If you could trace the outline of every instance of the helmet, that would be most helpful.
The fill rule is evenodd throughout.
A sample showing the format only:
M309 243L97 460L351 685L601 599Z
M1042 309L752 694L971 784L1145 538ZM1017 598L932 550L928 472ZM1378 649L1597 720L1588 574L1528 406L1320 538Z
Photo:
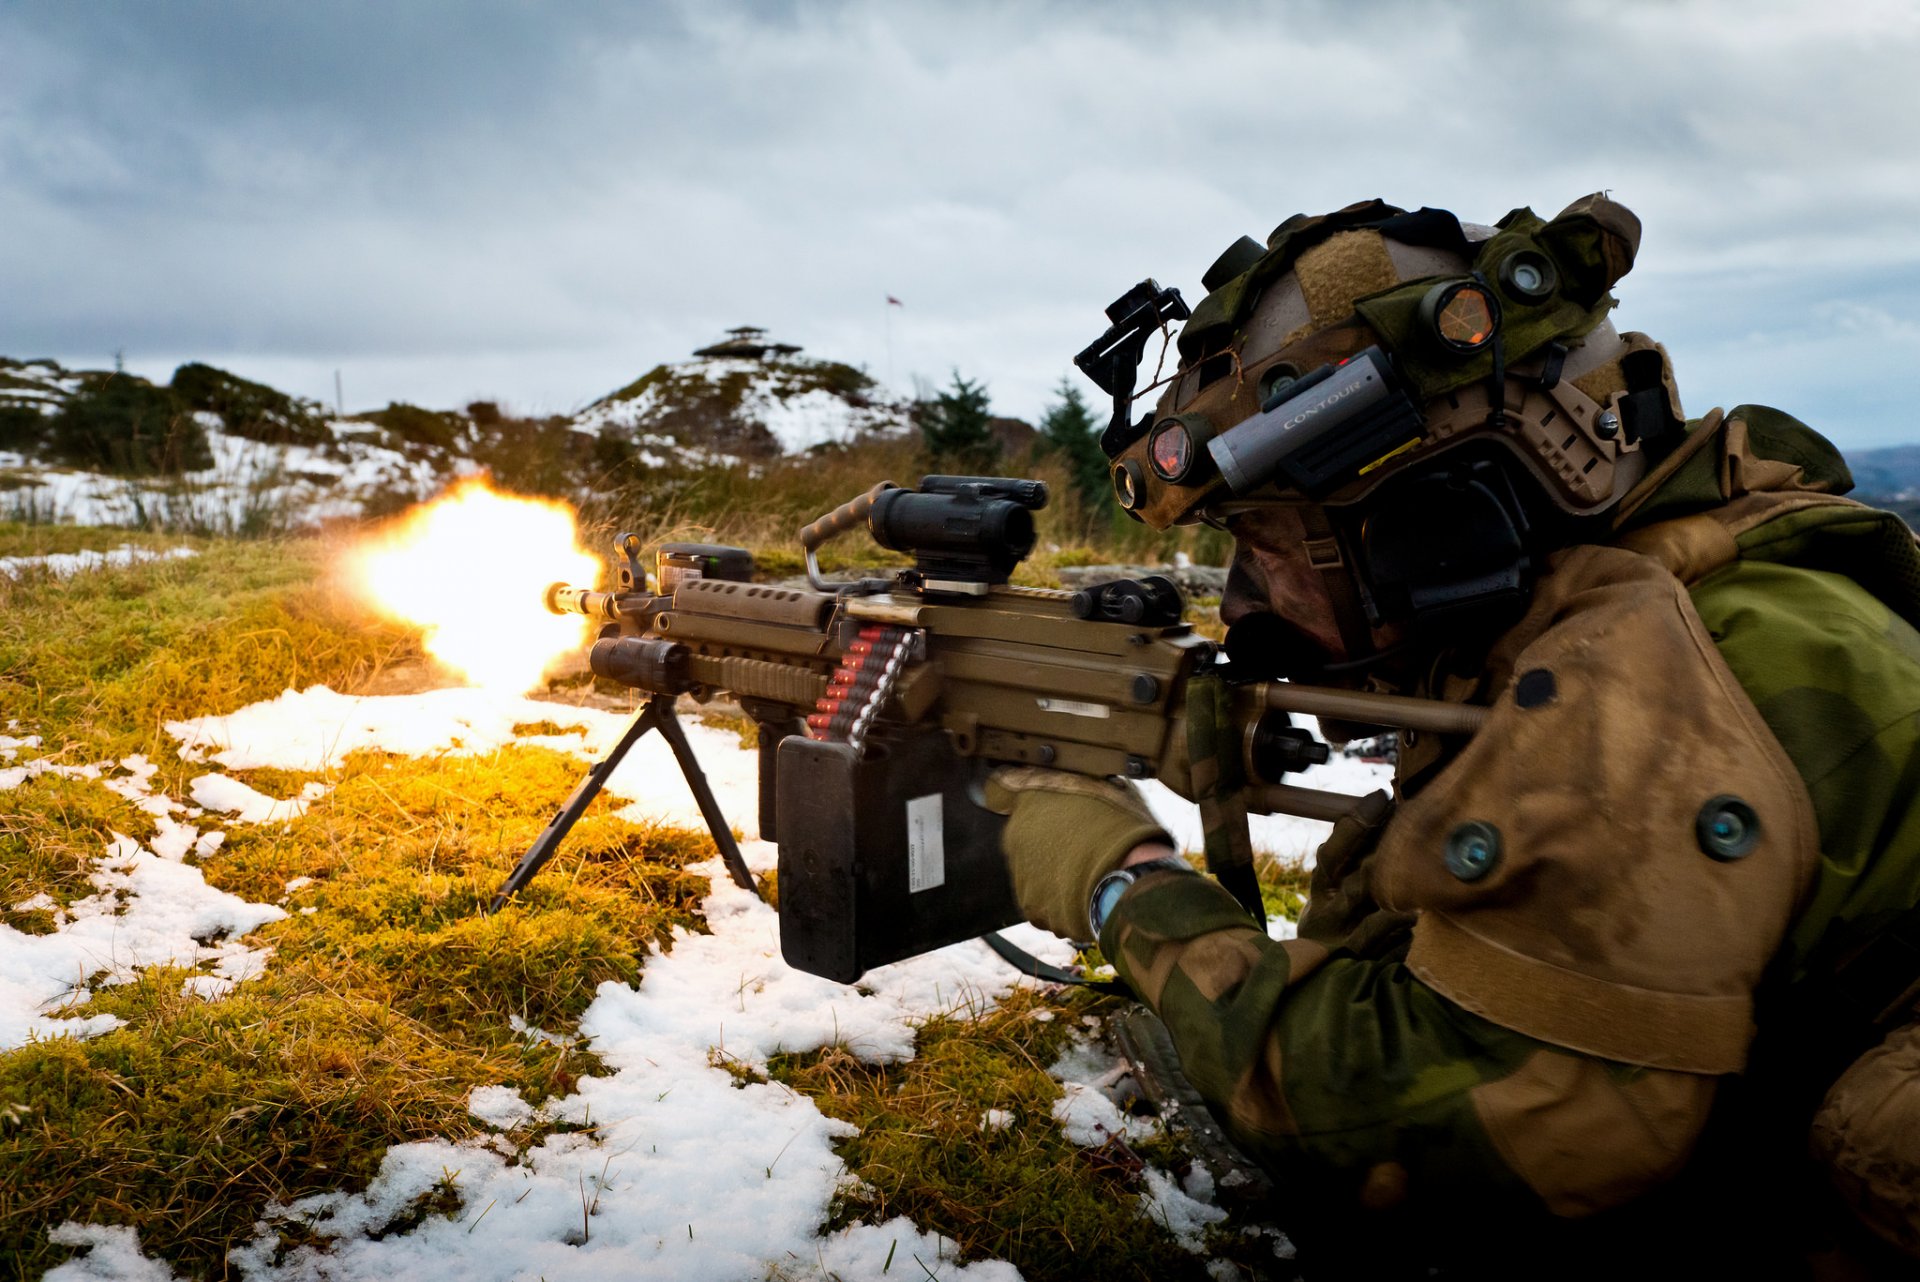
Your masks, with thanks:
M1324 579L1351 655L1371 630L1509 618L1526 600L1543 554L1582 537L1648 472L1649 456L1680 434L1682 417L1665 350L1642 334L1618 334L1608 320L1612 286L1633 264L1640 223L1626 208L1596 193L1546 221L1523 207L1487 228L1432 208L1406 212L1376 200L1282 223L1263 245L1243 236L1202 277L1208 291L1179 336L1179 364L1151 414L1132 420L1132 368L1144 344L1136 330L1186 311L1146 281L1108 310L1116 327L1080 357L1081 367L1115 395L1115 419L1102 438L1120 505L1154 529L1200 520L1243 534L1278 507L1291 510L1281 523ZM1159 306L1135 306L1134 343L1114 342L1126 303L1152 297Z

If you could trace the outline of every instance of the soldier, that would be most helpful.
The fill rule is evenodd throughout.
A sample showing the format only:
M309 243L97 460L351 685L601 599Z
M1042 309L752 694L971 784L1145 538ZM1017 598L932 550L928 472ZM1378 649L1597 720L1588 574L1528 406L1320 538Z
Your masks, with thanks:
M1035 923L1072 938L1092 938L1169 1028L1189 1077L1240 1144L1276 1177L1278 1211L1323 1277L1453 1265L1472 1277L1524 1266L1549 1277L1584 1272L1912 1273L1920 1242L1920 708L1920 549L1899 519L1839 497L1852 483L1838 452L1791 416L1756 405L1684 419L1663 347L1607 319L1640 237L1631 212L1597 194L1546 220L1518 209L1491 228L1375 202L1282 223L1264 246L1244 238L1217 261L1179 342L1180 366L1150 417L1118 415L1104 440L1122 506L1155 529L1200 520L1231 532L1237 548L1222 609L1234 670L1484 704L1490 716L1472 738L1404 734L1393 793L1367 797L1321 847L1298 939L1271 941L1218 883L1193 874L1132 791L1031 770L1003 771L990 787L1021 905ZM1365 731L1326 723L1336 741Z

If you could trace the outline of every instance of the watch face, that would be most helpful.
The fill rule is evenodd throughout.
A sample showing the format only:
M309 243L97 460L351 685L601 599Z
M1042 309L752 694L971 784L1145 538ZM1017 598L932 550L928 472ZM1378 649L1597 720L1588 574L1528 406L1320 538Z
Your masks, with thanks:
M1096 885L1090 904L1090 921L1094 941L1097 942L1101 930L1122 896L1135 880L1135 876L1130 872L1121 870L1109 874Z

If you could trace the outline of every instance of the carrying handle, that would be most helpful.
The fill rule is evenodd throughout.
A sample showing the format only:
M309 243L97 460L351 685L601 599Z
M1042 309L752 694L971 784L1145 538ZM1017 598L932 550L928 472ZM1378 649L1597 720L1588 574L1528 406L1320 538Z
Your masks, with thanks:
M876 500L887 491L900 488L891 481L884 480L875 484L871 489L822 516L801 529L798 538L805 554L806 568L810 584L818 591L833 591L836 585L827 582L820 572L817 560L817 549L823 544L866 521Z

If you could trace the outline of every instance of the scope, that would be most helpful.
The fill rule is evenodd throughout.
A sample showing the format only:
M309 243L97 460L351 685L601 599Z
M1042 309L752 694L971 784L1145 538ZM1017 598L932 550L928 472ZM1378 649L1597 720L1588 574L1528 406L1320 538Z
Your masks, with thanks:
M918 490L890 489L874 497L868 517L869 532L880 546L914 554L919 585L923 591L980 594L990 586L1006 583L1014 567L1031 552L1037 537L1032 512L1046 504L1050 495L1044 482L1019 478L931 475L924 478Z

